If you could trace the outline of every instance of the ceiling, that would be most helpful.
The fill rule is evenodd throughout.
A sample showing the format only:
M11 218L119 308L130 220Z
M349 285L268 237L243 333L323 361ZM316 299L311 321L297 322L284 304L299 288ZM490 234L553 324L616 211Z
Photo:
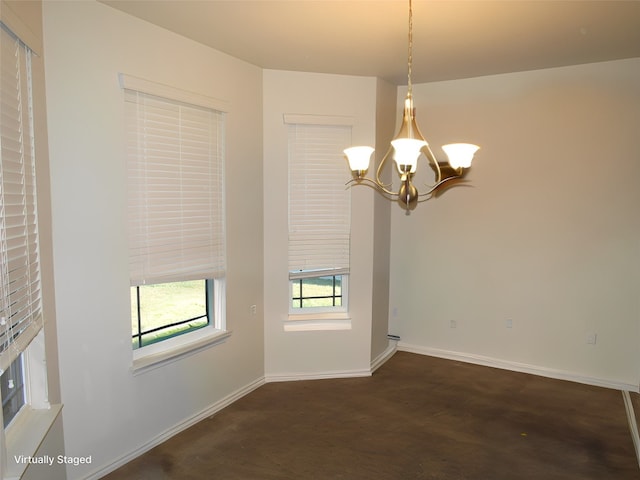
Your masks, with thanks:
M399 85L407 83L408 22L408 0L291 0L285 1L251 0L102 0L103 3L260 67L271 69L371 76L377 76ZM413 83L455 79L636 57L640 57L640 0L613 1L486 0L413 0Z

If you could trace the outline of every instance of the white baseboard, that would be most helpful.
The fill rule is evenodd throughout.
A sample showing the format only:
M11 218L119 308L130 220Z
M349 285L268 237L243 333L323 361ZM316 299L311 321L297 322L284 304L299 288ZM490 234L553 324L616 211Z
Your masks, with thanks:
M267 374L265 377L265 383L292 381L328 379L364 377L369 376L389 359L397 351L396 342L391 342L386 349L372 361L369 369L355 370L325 371L326 372L303 373Z
M213 415L221 410L266 383L263 377L262 377L228 395L196 414L184 420L146 442L134 450L122 456L110 463L101 467L84 478L87 480L96 480L108 474L181 432L201 421Z
M296 373L274 374L269 374L265 376L265 383L309 380L328 379L345 378L362 377L371 376L371 369L363 369L361 370L354 370L332 371L308 373Z
M386 349L371 362L371 372L372 374L381 366L388 360L390 359L397 350L397 341L390 340L388 345Z
M399 342L397 350L464 362L469 363L536 375L555 379L571 381L579 383L625 391L629 391L638 392L638 385L619 382L601 378L585 376L567 371L498 359L490 357L462 352L458 352L415 345Z
M629 392L627 391L622 391L623 399L628 420L632 439L636 453L636 458L640 467L640 436L639 432L636 418Z

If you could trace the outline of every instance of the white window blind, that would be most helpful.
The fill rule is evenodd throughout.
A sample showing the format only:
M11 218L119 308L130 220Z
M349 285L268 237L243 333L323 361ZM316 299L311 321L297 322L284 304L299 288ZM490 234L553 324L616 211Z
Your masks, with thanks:
M1 139L0 156L0 362L0 372L4 371L27 346L42 328L41 292L36 201L35 161L32 108L31 75L31 50L3 26L0 26L0 135Z
M335 125L289 124L288 129L289 151L289 264L290 278L296 278L330 274L335 275L348 273L349 267L351 204L350 191L345 185L348 171L342 151L351 144L351 126Z
M137 285L222 277L225 272L224 157L224 137L225 113L210 108L150 94L128 88L124 81L127 140L128 174L128 217L131 285ZM165 87L162 92L170 91Z

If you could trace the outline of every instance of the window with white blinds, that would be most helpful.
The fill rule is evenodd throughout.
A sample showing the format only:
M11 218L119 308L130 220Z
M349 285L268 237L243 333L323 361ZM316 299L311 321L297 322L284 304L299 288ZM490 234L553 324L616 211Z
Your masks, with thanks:
M203 105L188 102L196 97L190 94L182 96L180 91L172 92L167 86L156 90L173 98L155 95L153 84L124 76L128 169L128 214L131 286L203 279L219 278L225 275L224 153L225 113L210 107L206 98L202 100ZM137 89L151 84L151 93Z
M33 130L31 76L31 50L1 25L0 32L0 182L0 373L6 370L11 364L26 348L42 327L41 291L36 200L35 147Z
M345 185L345 176L348 171L342 151L351 144L351 125L288 124L289 161L289 265L290 279L319 276L348 274L349 262L351 218L351 204L350 191Z

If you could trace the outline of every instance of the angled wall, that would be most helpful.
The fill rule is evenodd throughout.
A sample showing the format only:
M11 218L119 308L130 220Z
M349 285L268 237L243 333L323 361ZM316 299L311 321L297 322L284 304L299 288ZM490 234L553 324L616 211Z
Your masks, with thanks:
M262 275L262 70L96 2L43 2L51 171L53 237L61 385L66 453L72 456L92 456L92 464L67 467L69 479L98 477L210 411L236 393L263 380ZM126 189L123 94L118 81L119 72L227 101L228 105L226 149L228 263L227 276L227 326L233 333L226 342L142 374L132 375L130 302L126 228Z
M288 158L287 127L283 120L285 114L346 117L352 120L352 135L354 144L374 144L375 133L376 80L372 78L264 70L264 204L265 236L264 250L265 266L265 373L268 380L276 380L330 376L366 375L370 371L373 279L373 223L374 214L372 192L368 189L352 189L351 262L349 281L349 328L343 329L321 327L308 330L286 331L285 326L288 322L290 288L288 278ZM351 176L345 159L344 182Z

